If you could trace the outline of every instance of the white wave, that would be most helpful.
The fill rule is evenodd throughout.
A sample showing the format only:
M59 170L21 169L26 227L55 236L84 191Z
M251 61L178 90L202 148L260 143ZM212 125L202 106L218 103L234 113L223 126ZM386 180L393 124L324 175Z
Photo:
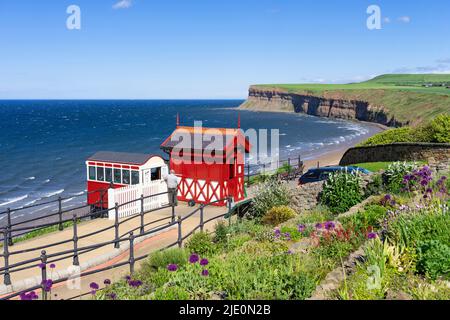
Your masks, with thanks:
M44 183L48 183L52 180L48 179L44 181Z
M70 202L70 201L74 199L75 198L68 198L70 199L63 200L62 203Z
M7 199L7 201L3 203L0 203L0 206L4 206L14 203L18 202L27 198L28 196L29 195L26 195L18 197L15 198Z
M86 191L82 191L77 193L73 193L70 195L75 196L80 196L84 194L85 192Z
M25 180L33 180L37 179L33 176L25 178Z
M44 198L47 198L55 196L60 194L64 192L65 191L64 189L60 189L60 190L50 192L44 195Z

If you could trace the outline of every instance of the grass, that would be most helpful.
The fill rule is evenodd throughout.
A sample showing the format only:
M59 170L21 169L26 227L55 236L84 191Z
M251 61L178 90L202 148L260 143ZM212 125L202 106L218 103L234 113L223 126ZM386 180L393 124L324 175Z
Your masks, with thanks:
M372 172L377 172L381 170L385 170L389 167L388 166L395 162L375 162L373 163L365 163L355 164L354 166L360 167L368 170ZM417 161L416 164L418 164L420 166L425 164L425 162L421 161Z
M403 75L397 75L384 75L365 82L346 84L274 84L256 85L251 87L258 89L264 89L281 90L290 93L309 95L314 95L331 99L337 99L366 101L375 107L382 107L387 110L389 115L393 116L400 122L414 124L429 120L442 113L448 113L450 102L450 89L443 87L435 87L427 88L422 85L427 84L438 84L445 83L450 86L450 74L436 75L411 75L407 74Z

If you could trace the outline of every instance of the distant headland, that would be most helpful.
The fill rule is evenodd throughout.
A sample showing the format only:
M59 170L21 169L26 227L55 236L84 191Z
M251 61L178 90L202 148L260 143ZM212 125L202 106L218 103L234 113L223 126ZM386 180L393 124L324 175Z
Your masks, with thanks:
M372 122L392 127L398 127L408 125L416 125L429 120L440 114L450 112L450 74L390 74L380 76L364 82L347 84L278 84L252 85L249 90L249 98L238 108L247 110L303 113L316 116L365 121Z

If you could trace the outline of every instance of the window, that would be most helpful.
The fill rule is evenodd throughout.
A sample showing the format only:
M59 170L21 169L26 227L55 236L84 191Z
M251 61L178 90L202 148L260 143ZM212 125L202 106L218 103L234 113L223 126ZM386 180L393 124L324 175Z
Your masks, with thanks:
M104 181L104 167L97 167L97 181Z
M151 171L151 181L160 180L161 180L161 167L157 167L159 168L152 168Z
M96 170L94 166L89 166L89 180L96 180Z
M122 170L122 183L125 184L130 184L130 170Z
M305 178L314 179L319 178L319 172L315 171L309 171L311 172L307 172L305 175Z
M139 184L139 171L132 171L131 174L131 183L132 185L136 185Z
M105 168L105 181L107 182L111 182L113 181L112 176L112 168Z
M121 184L122 183L121 178L121 169L114 169L114 183L116 183Z

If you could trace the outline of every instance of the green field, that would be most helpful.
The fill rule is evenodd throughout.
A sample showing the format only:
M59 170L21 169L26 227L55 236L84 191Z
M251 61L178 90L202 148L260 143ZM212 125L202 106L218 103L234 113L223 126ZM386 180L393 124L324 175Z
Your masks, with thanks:
M359 83L343 84L276 84L256 85L251 88L262 89L279 90L290 93L318 96L331 99L355 100L366 101L375 107L383 107L387 112L398 120L404 123L416 124L433 118L438 114L450 112L450 89L438 85L445 84L450 87L450 74L424 74L420 75L398 74L382 75L371 80ZM427 88L423 85L431 84L435 86Z

